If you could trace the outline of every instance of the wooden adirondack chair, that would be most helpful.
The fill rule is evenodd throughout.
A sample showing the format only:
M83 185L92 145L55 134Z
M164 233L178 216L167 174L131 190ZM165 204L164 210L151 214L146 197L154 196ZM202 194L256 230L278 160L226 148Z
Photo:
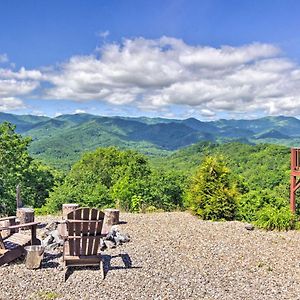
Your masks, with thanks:
M0 266L10 262L21 256L25 253L24 247L28 245L40 245L40 240L36 238L36 229L39 222L32 222L24 224L16 225L12 225L0 228ZM17 231L22 228L30 228L31 232L31 236L25 234ZM4 221L9 220L11 224L15 224L16 217L8 217L4 218L1 218L0 221ZM11 232L9 236L3 239L1 233L3 230Z
M64 237L63 254L65 273L65 281L67 278L67 268L74 266L88 266L99 265L102 279L104 279L104 271L102 259L100 252L100 238L102 237L101 233L104 217L104 213L99 210L91 208L79 208L67 214L67 218L66 222L67 226L67 236Z

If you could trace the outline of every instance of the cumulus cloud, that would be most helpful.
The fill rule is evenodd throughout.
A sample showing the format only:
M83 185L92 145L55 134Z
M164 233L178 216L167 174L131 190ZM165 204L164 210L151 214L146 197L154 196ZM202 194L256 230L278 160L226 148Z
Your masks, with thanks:
M3 99L0 95L0 111L8 111L18 109L25 108L25 105L22 100L17 98L11 97L4 97Z
M24 104L20 97L30 95L35 90L39 87L42 76L41 72L36 70L26 70L25 68L21 68L19 71L15 71L8 69L0 68L0 111L7 111L13 109L24 108Z
M298 65L287 58L281 56L281 50L273 45L256 43L235 47L224 46L219 48L189 45L178 39L163 37L156 40L151 40L142 38L126 39L120 44L114 43L105 45L94 55L73 57L68 61L60 65L58 69L43 75L53 86L45 92L47 98L62 99L70 99L82 102L92 100L104 101L114 105L134 105L143 110L156 110L166 106L179 105L185 110L194 107L199 114L210 117L221 111L226 111L234 113L262 111L266 114L274 114L285 113L291 115L300 114L300 69Z
M194 115L201 115L207 118L213 118L221 112L227 112L232 116L245 113L249 115L262 114L273 114L300 115L300 68L298 64L283 56L279 48L271 44L255 43L235 47L229 46L223 46L218 48L198 45L190 45L179 39L166 37L154 40L141 38L125 39L120 43L107 43L90 55L73 56L67 61L56 66L51 66L37 70L29 70L22 68L17 71L10 69L0 69L0 98L29 96L41 86L48 86L41 90L41 97L45 99L52 99L71 100L81 102L96 100L108 103L114 106L127 107L134 106L142 110L164 111L175 106L177 110L181 109L185 113L192 111ZM103 32L101 36L106 37L110 32Z

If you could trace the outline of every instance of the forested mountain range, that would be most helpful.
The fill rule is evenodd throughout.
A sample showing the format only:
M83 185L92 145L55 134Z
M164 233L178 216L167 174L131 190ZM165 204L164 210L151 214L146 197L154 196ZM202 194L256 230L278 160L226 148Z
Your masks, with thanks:
M85 114L62 115L54 118L40 116L0 113L0 123L8 121L16 125L16 131L33 139L30 148L31 153L42 160L54 165L66 167L78 159L82 152L93 150L98 147L115 145L121 148L132 148L147 154L161 155L201 141L221 142L236 141L250 144L269 143L296 146L300 144L300 120L296 118L280 116L274 117L267 117L250 120L221 120L205 122L192 118L182 120L161 118L134 117L108 117Z

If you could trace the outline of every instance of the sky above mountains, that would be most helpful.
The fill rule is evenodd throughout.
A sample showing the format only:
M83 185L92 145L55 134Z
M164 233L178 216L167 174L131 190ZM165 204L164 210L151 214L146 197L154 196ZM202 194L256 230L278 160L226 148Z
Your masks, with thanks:
M53 116L61 114L83 112L106 115L138 116L142 115L183 118L194 117L201 119L234 118L252 118L267 115L285 115L300 116L300 37L298 33L300 26L300 1L245 1L192 1L141 1L100 1L96 0L82 1L75 0L49 1L11 1L0 1L0 111L22 114L26 113Z

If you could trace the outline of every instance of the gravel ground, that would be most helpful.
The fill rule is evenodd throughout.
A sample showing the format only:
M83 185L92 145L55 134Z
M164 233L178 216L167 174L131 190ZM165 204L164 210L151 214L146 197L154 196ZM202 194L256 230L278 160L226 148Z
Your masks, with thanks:
M0 268L1 284L0 299L190 299L300 299L300 232L267 232L259 230L247 231L244 224L239 222L217 222L201 221L187 213L176 212L170 213L136 214L121 214L121 220L128 223L119 225L121 232L131 235L131 241L120 248L104 251L104 256L106 271L106 277L102 282L98 268L76 268L70 275L66 283L63 282L63 273L57 267L61 261L60 253L46 253L41 270L29 270L25 268L24 262L20 260ZM53 217L39 218L40 221L51 221Z

